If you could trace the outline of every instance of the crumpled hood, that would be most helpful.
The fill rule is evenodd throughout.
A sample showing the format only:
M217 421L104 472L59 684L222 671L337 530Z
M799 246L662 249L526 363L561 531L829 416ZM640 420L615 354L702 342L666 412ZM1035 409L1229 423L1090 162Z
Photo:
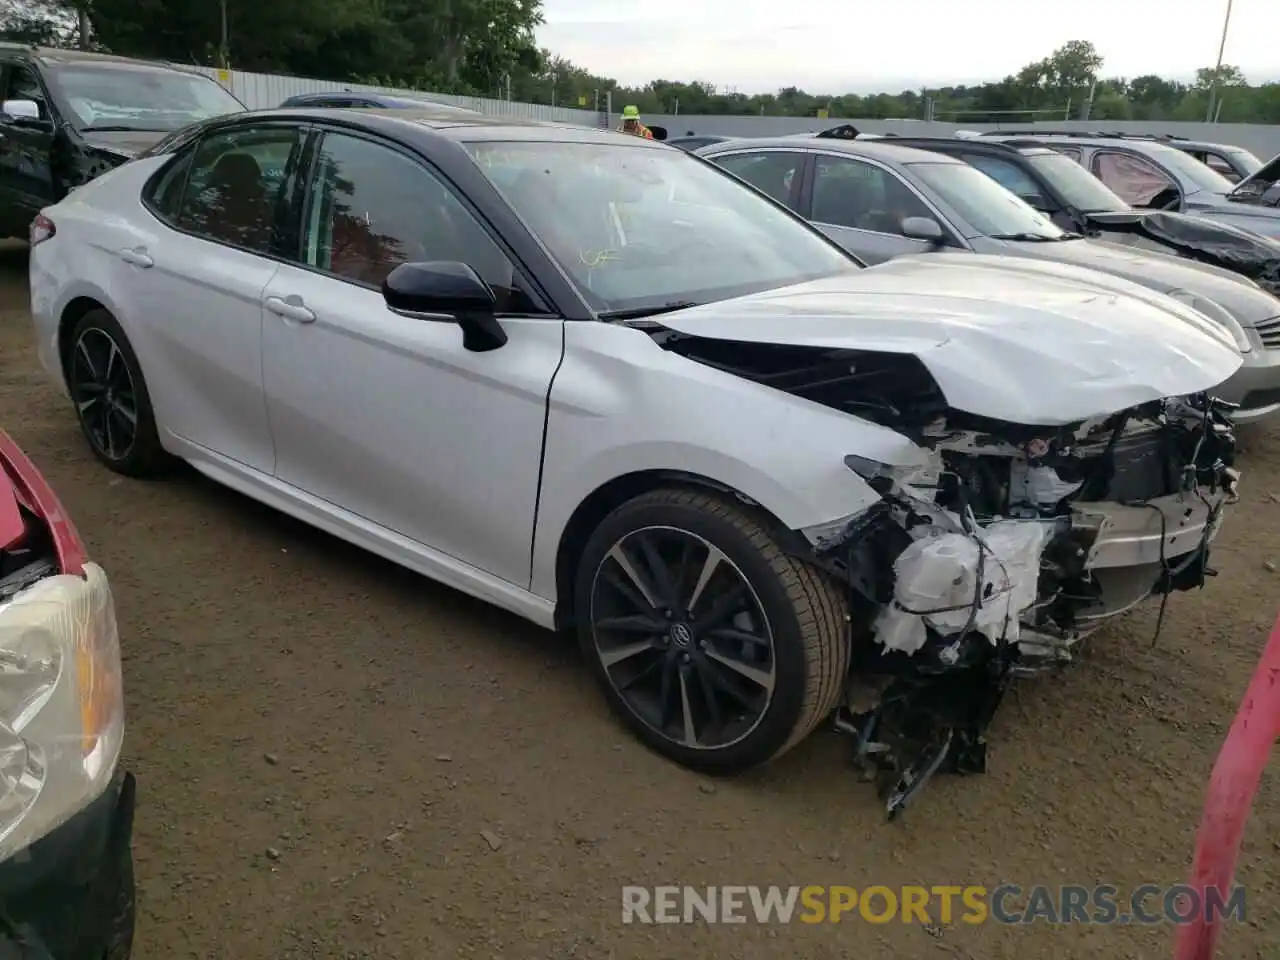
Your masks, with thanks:
M1268 186L1280 180L1280 155L1276 155L1256 172L1240 181L1231 192L1236 196L1251 193L1251 188L1260 183Z
M121 131L117 132L107 131L99 132L89 131L81 134L85 143L92 147L112 153L126 159L132 159L167 136L166 132L139 131Z
M972 414L1027 425L1060 425L1109 414L1156 399L1210 390L1227 380L1243 363L1228 334L1198 312L1123 279L1061 265L973 254L960 257L925 255L904 257L849 274L664 314L659 323L680 333L717 340L872 351L917 355L936 380L950 406Z
M1124 278L1161 293L1185 291L1215 302L1224 308L1244 326L1251 327L1260 322L1280 315L1280 301L1240 275L1222 268L1189 260L1172 253L1165 254L1147 251L1105 241L1081 239L1057 242L1009 242L1019 256L1083 267Z

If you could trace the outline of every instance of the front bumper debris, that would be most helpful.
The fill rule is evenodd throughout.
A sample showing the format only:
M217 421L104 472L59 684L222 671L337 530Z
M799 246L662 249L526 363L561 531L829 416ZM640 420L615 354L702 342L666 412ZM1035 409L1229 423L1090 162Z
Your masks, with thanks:
M879 784L890 820L899 815L935 773L984 771L986 758L985 732L1012 680L1062 667L1073 659L1073 646L1103 623L1154 595L1162 602L1157 637L1169 594L1201 587L1214 572L1209 565L1209 551L1238 485L1231 425L1218 400L1202 397L1119 413L1097 425L1074 428L1069 439L1002 437L995 428L968 438L953 430L944 436L935 486L899 470L846 460L883 499L836 532L814 543L817 559L850 587L850 669L844 705L837 711L836 728L854 738L854 761Z
M131 954L135 919L135 885L131 850L136 787L132 773L117 774L110 789L74 818L0 865L0 960L127 960Z

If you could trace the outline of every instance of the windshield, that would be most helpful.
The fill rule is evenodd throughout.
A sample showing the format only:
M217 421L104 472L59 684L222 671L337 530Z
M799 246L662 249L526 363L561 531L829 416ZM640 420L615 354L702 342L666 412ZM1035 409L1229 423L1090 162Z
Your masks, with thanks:
M213 80L198 74L146 68L77 66L59 66L48 72L50 82L73 115L73 125L81 130L103 129L171 132L194 122L245 110L244 105Z
M1069 205L1081 212L1122 212L1130 209L1129 205L1102 182L1082 167L1078 162L1058 153L1028 155L1027 159L1057 190Z
M946 203L958 212L978 234L994 238L1059 240L1067 235L1047 218L978 169L961 163L918 162L907 165L910 171L927 185Z
M1264 164L1258 157L1247 150L1241 149L1226 151L1233 159L1237 167L1244 172L1244 176L1250 176L1262 168Z
M1230 193L1235 185L1208 166L1190 155L1175 148L1154 145L1148 149L1153 149L1152 158L1180 176L1184 182L1188 181L1197 189L1187 192L1205 191L1224 194Z
M681 150L652 148L621 143L481 142L466 145L483 171L568 273L591 306L600 313L658 310L730 298L858 270L861 265L798 219L728 175Z

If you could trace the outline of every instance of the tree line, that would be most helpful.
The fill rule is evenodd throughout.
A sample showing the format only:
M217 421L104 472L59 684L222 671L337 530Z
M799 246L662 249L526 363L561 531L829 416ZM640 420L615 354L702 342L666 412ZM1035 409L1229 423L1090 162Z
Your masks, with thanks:
M1193 81L1183 82L1150 75L1127 78L1103 76L1104 61L1091 42L1074 40L1000 81L870 94L815 94L791 86L772 93L748 95L704 82L654 80L636 88L593 73L537 45L534 31L544 21L539 0L232 0L5 0L6 12L0 16L0 38L32 43L81 46L131 56L239 69L593 109L634 103L643 113L931 119L964 123L1068 119L1202 121L1211 116L1223 122L1280 123L1280 82L1253 84L1234 66L1200 69Z

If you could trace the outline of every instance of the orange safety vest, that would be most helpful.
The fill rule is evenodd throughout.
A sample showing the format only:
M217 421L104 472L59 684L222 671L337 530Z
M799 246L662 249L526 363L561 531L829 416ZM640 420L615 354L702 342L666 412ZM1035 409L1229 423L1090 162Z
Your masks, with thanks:
M637 121L637 128L634 132L625 130L625 122L618 127L618 132L626 133L648 139L653 139L652 131L643 124Z

